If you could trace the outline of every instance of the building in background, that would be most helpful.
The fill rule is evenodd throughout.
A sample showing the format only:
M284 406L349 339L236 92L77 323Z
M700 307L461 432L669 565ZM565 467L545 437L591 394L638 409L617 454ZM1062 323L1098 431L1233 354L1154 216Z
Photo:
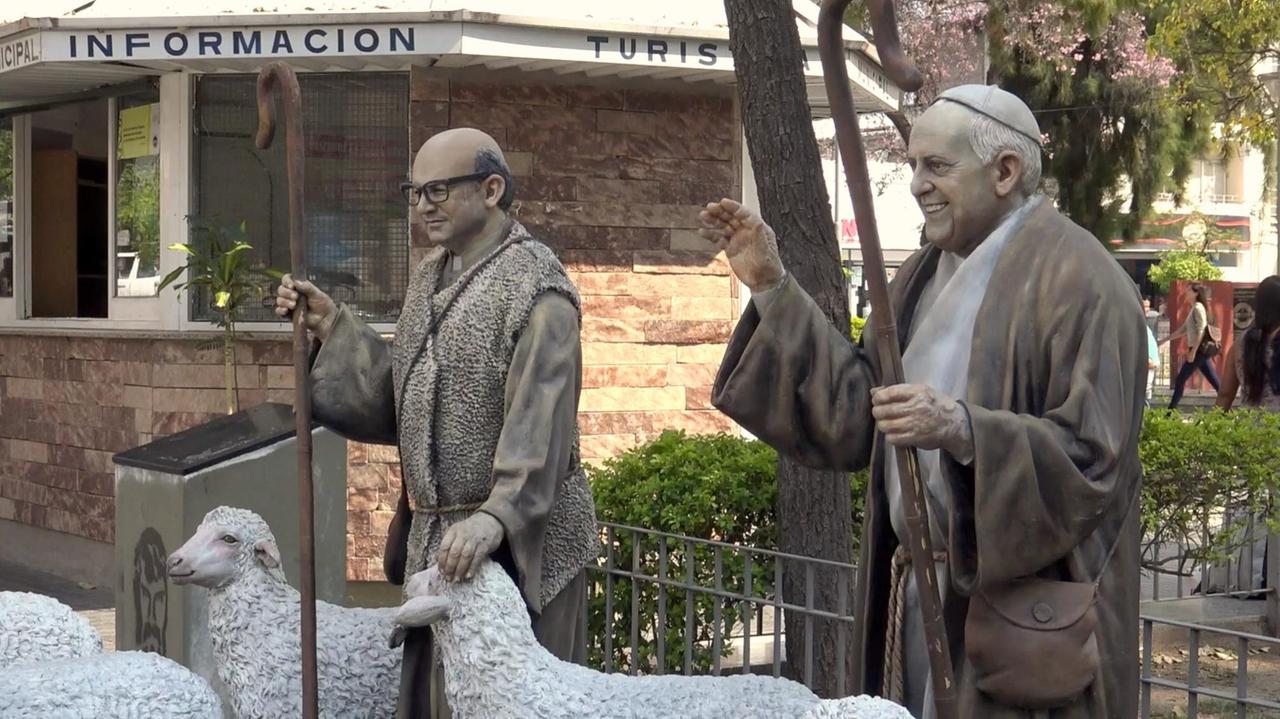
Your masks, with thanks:
M1153 206L1154 215L1143 226L1132 243L1113 237L1111 244L1116 257L1148 298L1156 293L1147 277L1147 271L1159 258L1161 252L1189 243L1195 245L1210 240L1208 258L1223 271L1223 280L1236 283L1255 283L1277 271L1277 246L1274 204L1266 187L1266 158L1262 150L1246 145L1217 145L1196 161L1184 191L1181 204L1175 204L1173 194L1167 193L1159 196Z

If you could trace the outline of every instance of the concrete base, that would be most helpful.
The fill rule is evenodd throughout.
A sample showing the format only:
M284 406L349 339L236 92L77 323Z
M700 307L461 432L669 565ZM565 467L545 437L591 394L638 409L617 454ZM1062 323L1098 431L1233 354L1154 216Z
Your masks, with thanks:
M31 568L76 582L85 581L107 589L115 585L114 551L113 545L8 520L0 520L0 562L9 562Z

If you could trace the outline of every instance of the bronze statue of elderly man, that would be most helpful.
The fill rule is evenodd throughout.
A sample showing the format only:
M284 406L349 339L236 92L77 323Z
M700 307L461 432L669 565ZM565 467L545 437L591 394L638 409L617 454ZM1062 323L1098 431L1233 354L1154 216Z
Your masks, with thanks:
M413 273L392 344L308 282L286 277L277 293L277 313L284 317L295 311L299 291L307 296L306 324L318 342L312 371L314 412L318 421L355 440L399 445L403 487L389 534L384 569L395 585L433 563L453 582L470 577L488 555L504 566L522 592L537 640L562 659L585 662L587 644L580 628L585 600L585 569L600 549L594 506L579 454L577 408L581 385L580 305L577 291L554 254L508 214L516 191L512 174L495 140L479 130L458 127L433 136L419 150L403 192L433 246ZM429 629L407 639L398 718L449 717L438 659L433 661Z
M1041 169L1040 129L1024 102L995 87L968 85L946 90L917 121L910 136L911 189L923 213L926 244L899 269L890 290L903 354L905 384L880 387L874 336L864 335L864 347L854 346L784 270L773 232L755 212L728 199L702 211L703 235L718 242L753 298L735 330L713 388L713 403L763 440L803 465L852 471L871 465L857 592L862 617L855 638L860 670L855 690L901 701L917 717L934 717L931 680L918 592L903 545L908 537L895 459L885 444L915 448L929 511L946 632L956 676L959 716L969 719L1128 719L1138 712L1137 656L1140 463L1137 450L1144 403L1145 337L1137 290L1098 240L1060 214L1037 190Z

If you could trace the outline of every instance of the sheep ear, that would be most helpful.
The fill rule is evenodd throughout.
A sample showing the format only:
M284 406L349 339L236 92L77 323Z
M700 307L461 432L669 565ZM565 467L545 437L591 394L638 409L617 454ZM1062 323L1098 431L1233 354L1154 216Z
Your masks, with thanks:
M438 596L419 596L408 599L396 612L393 617L395 624L406 627L421 627L431 625L447 617L451 609L452 600L446 597Z
M408 597L424 596L430 593L429 585L433 577L437 572L436 568L433 566L425 570L416 573L409 578L406 584L405 593Z
M264 539L257 542L254 546L254 555L256 559L260 564L269 569L279 568L281 564L280 553L276 544L274 541Z

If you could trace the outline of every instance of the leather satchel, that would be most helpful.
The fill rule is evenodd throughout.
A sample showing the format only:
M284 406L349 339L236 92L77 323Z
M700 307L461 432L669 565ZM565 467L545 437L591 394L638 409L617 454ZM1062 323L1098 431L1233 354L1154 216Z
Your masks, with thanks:
M1097 626L1096 601L1097 583L1074 582L1027 578L980 590L971 597L966 621L965 650L976 672L976 687L1002 705L1026 709L1054 709L1071 703L1094 682L1100 663L1095 631Z
M1093 582L1073 582L1030 577L978 589L970 598L965 627L965 652L976 673L975 686L1000 705L1031 710L1057 709L1076 701L1095 680L1101 665L1096 633L1098 620L1096 608L1099 583L1120 541L1116 538ZM1127 522L1137 504L1135 496L1121 526Z

